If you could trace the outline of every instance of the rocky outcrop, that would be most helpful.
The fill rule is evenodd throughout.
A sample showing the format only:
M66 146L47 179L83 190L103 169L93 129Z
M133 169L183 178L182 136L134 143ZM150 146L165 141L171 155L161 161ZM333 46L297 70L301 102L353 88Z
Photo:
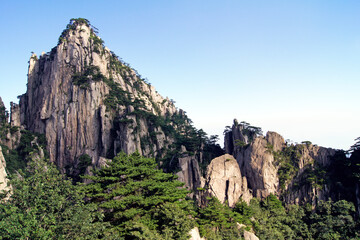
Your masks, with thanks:
M259 239L254 233L244 230L244 240L259 240Z
M246 225L238 223L237 222L237 227L238 229L243 231L243 235L245 240L259 240L259 238L251 231L253 230L249 231L245 230L246 229Z
M240 171L239 166L235 158L229 154L225 154L212 160L210 164L207 168L206 182L204 187L207 193L211 196L216 197L219 201L223 203L227 201L230 207L234 207L236 203L239 199L241 197L244 201L249 202L252 197L250 192L247 187L248 184L246 178L242 176Z
M8 181L6 169L6 162L3 155L1 145L0 148L0 192L4 191L3 190L7 191L11 189L10 188L8 185Z
M21 126L20 117L20 108L18 104L11 102L10 105L10 125L13 127L19 127Z
M17 114L17 107L13 104L14 113L11 121L16 126L19 121L26 129L46 135L50 160L54 162L62 169L69 166L76 168L80 156L87 153L92 159L92 165L100 166L99 158L111 157L122 151L129 153L138 151L145 156L164 156L167 147L175 141L162 127L166 117L170 119L173 115L182 115L169 99L161 97L152 86L148 84L132 69L126 64L120 61L115 54L102 45L103 41L96 35L88 22L75 20L70 23L59 39L59 44L48 53L41 55L39 59L34 53L29 62L27 92L20 99L20 115Z
M252 142L253 140L257 135L255 131L251 131L253 130L249 124L245 122L242 122L239 124L237 119L234 119L234 123L232 127L226 127L224 140L224 144L225 152L228 153L235 154L234 157L236 154L237 150L239 146L243 146L248 144Z
M306 182L304 178L316 168L328 166L331 162L331 156L335 155L335 150L328 148L319 147L308 142L296 145L287 145L284 141L283 137L274 132L268 132L265 137L255 132L259 129L248 124L239 123L234 119L234 125L226 132L225 139L225 146L227 153L233 154L238 162L242 176L246 177L248 183L248 187L252 190L253 196L263 198L267 196L271 193L283 198L288 203L302 203L307 202L315 205L317 200L325 200L330 197L329 193L330 189L325 185L320 188ZM291 170L289 169L283 170L283 165L286 161L293 166ZM287 171L291 178L279 175L279 169L283 171Z
M246 147L240 147L235 149L236 153L237 153L236 158L239 164L242 173L247 179L249 187L253 192L253 196L261 198L267 197L271 193L276 194L278 190L279 182L277 171L277 167L275 166L273 154L268 149L271 144L274 148L279 149L283 146L284 142L283 138L279 135L272 132L268 132L266 137L257 137Z
M275 150L281 150L284 145L284 139L279 134L272 132L267 133L266 137L261 136L261 129L244 122L239 123L235 118L232 128L228 128L225 135L225 149L226 153L232 154L238 162L242 175L247 179L249 188L252 189L253 196L263 198L272 193L276 194L278 189L279 181L277 174L277 169L274 163L274 156L268 148L271 144Z
M205 238L201 238L198 227L193 227L195 228L191 229L190 233L189 231L190 239L188 240L205 240Z
M201 174L198 161L195 157L194 155L187 155L186 152L186 148L182 146L182 150L181 152L185 155L183 156L178 158L179 164L181 171L177 172L176 175L178 176L178 180L185 183L185 185L184 186L194 191L189 195L191 196L189 197L193 197L195 191L197 199L198 197L197 190L203 186L205 181Z
M331 190L327 184L323 184L322 186L317 186L313 184L303 183L307 181L308 174L315 170L316 168L320 168L324 169L331 164L331 158L336 152L334 149L321 147L314 145L310 143L304 143L306 144L296 145L299 152L298 165L299 169L296 175L291 182L287 185L285 190L283 194L283 198L287 203L296 204L311 203L314 207L319 201L328 199L331 195Z

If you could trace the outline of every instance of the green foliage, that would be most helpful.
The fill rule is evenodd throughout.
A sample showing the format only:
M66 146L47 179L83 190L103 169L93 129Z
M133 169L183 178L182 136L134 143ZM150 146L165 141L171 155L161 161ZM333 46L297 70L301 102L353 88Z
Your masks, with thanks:
M26 165L26 158L24 159L20 156L19 155L18 151L10 149L6 146L5 145L1 145L3 155L6 160L6 164L7 164L6 168L9 173L15 173L15 171L21 169L25 169Z
M313 144L312 143L311 141L302 141L301 143L307 145L305 146L309 146Z
M324 185L327 181L326 180L327 176L327 172L325 168L324 167L320 165L315 163L316 164L306 166L302 174L301 173L302 184L309 184L314 187L320 189L322 189Z
M262 201L256 199L252 199L250 203L250 207L252 211L253 215L253 225L257 236L261 239L312 239L310 234L307 226L302 219L305 215L305 214L302 208L296 205L291 205L286 208L282 205L281 201L277 199L274 195L270 195Z
M360 149L354 149L351 153L350 158L347 153L343 151L337 151L334 156L331 157L330 166L326 170L326 177L327 183L331 190L333 199L344 199L348 201L356 203L356 193L357 189L360 185Z
M7 123L7 118L8 120L9 115L5 107L6 106L0 105L0 126L1 126Z
M92 161L91 157L87 154L84 154L79 157L77 167L78 171L78 175L84 175L86 170L88 166L91 166L92 162Z
M207 206L199 209L198 220L199 228L201 236L202 236L209 240L216 239L237 239L241 238L240 233L237 228L237 222L239 222L241 218L237 212L233 211L225 204L221 204L218 199L214 198L209 198L208 201Z
M104 79L104 81L110 88L109 94L105 97L104 103L107 107L107 110L111 110L111 109L116 111L118 110L118 106L129 106L131 103L130 93L126 91L123 90L118 83L113 81L113 79L109 78L111 79Z
M58 40L58 45L65 41L66 37L70 31L74 31L78 25L86 25L87 27L91 27L92 32L94 31L95 27L93 27L90 23L90 21L84 18L74 18L70 19L69 24L67 24L66 29L64 29L60 36Z
M191 205L185 199L188 191L180 187L184 184L177 181L174 175L165 173L161 170L157 169L157 165L154 159L150 158L145 158L136 153L128 156L123 153L121 153L108 163L107 167L94 171L95 176L88 176L87 178L93 181L86 188L88 197L102 209L105 215L105 220L109 222L112 226L106 231L111 232L116 232L126 239L146 239L146 235L167 239L167 236L174 235L178 239L186 239L188 232L192 226L190 217L191 213Z
M5 139L10 129L10 124L8 122L9 114L5 107L6 106L1 105L1 102L0 105L0 139Z
M90 38L92 41L93 48L94 52L99 53L101 48L103 53L104 49L104 41L99 37L92 32L90 34Z
M95 204L89 204L85 205L83 200L84 196L81 192L79 186L72 185L71 181L65 179L53 165L43 160L38 160L34 161L30 161L25 173L20 172L20 174L14 176L10 182L12 187L12 194L9 200L0 202L0 239L95 239L100 236L104 227L100 221L102 216L98 213Z
M45 135L31 132L26 130L21 130L21 136L18 147L15 149L9 149L6 145L1 145L4 157L7 163L7 172L13 173L17 170L21 169L25 169L27 162L29 158L32 153L37 152L41 149L44 151L46 157L47 154L46 149L46 140Z
M298 163L301 156L301 153L300 153L302 146L296 145L292 145L284 147L281 151L275 151L273 150L273 146L269 145L267 145L267 151L268 151L274 155L275 163L278 167L278 171L279 183L281 189L284 190L287 183L298 173L299 167Z
M353 144L350 148L348 152L352 153L353 152L356 150L359 150L360 148L360 137L359 137L354 140L356 141L355 144Z
M246 146L247 144L244 142L238 139L236 139L235 142L235 146L242 147Z
M84 18L71 18L70 21L70 23L68 24L72 25L76 24L81 25L91 26L90 21Z
M358 239L360 236L359 227L356 231L355 210L354 205L350 202L343 200L337 202L333 202L330 200L325 202L321 201L316 208L314 213L308 217L308 223L310 226L310 230L315 240L316 239Z
M90 87L90 81L106 81L106 77L102 74L98 66L94 66L90 65L89 66L85 66L83 71L78 73L74 73L72 76L72 80L74 85L80 86L80 88L87 89Z
M243 121L238 124L237 125L237 121L234 121L234 125L236 126L239 125L242 127L240 128L243 135L248 136L249 140L249 142L252 142L255 137L263 134L262 129L259 127L253 126L248 123L244 121Z

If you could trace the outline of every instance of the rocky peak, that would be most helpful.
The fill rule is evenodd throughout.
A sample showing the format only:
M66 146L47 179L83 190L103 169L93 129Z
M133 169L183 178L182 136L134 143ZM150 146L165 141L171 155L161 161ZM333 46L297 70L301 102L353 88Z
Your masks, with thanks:
M42 54L39 59L34 53L30 58L27 91L20 99L20 123L27 129L33 132L44 134L47 140L50 160L54 162L64 171L71 172L76 175L80 172L79 167L82 156L91 157L91 166L100 166L106 158L111 158L121 151L128 153L139 151L143 156L160 158L164 167L170 167L174 170L183 165L194 166L194 170L199 172L194 161L199 162L201 157L198 153L203 145L203 136L194 128L184 112L176 108L173 102L168 99L164 98L133 69L107 48L101 38L97 36L93 26L85 19L72 19L61 35L57 46L48 53ZM179 165L179 159L185 156L181 151L181 145L184 145L189 153L194 156L192 161L183 159ZM188 185L194 187L198 185L199 177L192 178L197 182Z
M252 126L248 123L244 121L243 121L239 123L237 119L234 119L232 127L227 126L224 132L225 136L225 140L224 144L225 148L225 152L231 154L235 154L236 156L236 153L239 149L240 148L251 143L257 136L262 135L262 130L258 127Z
M14 127L19 127L21 126L20 117L20 109L18 104L11 102L10 105L10 125Z
M270 132L267 132L265 139L266 139L267 143L271 145L273 149L273 151L280 151L284 148L285 144L284 138L279 134L278 133L269 131Z

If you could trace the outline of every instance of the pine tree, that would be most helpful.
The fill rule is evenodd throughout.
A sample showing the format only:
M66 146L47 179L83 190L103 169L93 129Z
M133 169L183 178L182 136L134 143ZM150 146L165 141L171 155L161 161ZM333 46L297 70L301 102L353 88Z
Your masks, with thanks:
M135 153L128 155L121 153L108 163L108 166L94 171L94 176L87 176L92 182L86 187L87 196L102 209L105 215L105 221L111 222L111 228L107 231L112 234L116 234L127 239L187 239L187 234L192 227L192 221L189 217L191 214L191 206L189 201L185 200L188 191L182 187L183 183L176 181L176 175L165 173L161 170L157 169L157 165L154 159L142 157L139 153Z

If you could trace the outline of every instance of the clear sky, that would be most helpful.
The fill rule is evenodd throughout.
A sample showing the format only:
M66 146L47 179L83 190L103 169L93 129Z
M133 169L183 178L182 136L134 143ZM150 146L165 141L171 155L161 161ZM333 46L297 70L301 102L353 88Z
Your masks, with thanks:
M280 133L284 138L299 142L306 140L325 147L348 149L360 134L360 1L308 0L279 1L259 0L254 1L172 0L84 1L76 0L48 1L0 1L0 54L0 95L8 106L10 101L17 102L17 97L26 91L28 61L32 51L39 55L42 51L47 52L56 45L60 34L71 18L84 17L99 29L99 35L108 47L150 81L162 95L175 100L178 107L184 109L197 128L202 128L209 134L221 135L226 125L231 125L234 118L263 128L264 132L271 130Z

